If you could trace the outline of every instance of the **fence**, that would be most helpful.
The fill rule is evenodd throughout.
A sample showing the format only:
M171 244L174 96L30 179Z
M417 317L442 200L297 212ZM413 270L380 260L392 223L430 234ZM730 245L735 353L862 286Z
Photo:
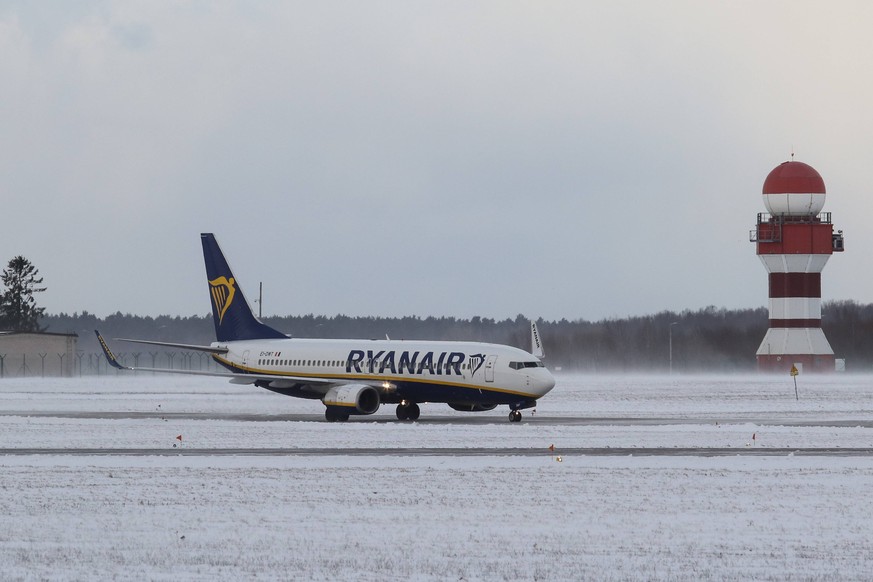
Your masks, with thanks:
M102 352L76 352L71 362L67 359L69 354L63 353L50 354L46 353L29 354L13 353L0 354L0 378L50 377L73 376L96 376L125 373L110 366ZM193 351L168 352L158 351L154 352L120 352L115 354L117 359L122 365L136 367L145 367L185 371L220 371L225 370L215 362L208 353ZM153 374L156 372L136 371L137 374Z

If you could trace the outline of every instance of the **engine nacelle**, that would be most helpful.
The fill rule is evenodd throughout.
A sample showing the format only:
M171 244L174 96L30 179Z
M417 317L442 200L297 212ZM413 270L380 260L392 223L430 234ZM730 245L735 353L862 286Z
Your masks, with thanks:
M350 384L338 386L332 388L326 393L322 399L325 405L329 407L337 407L342 409L349 414L353 414L366 415L375 413L379 409L380 403L380 396L378 391L373 387L368 385Z
M494 404L468 403L447 403L451 408L458 411L467 412L482 412L494 409L498 405Z

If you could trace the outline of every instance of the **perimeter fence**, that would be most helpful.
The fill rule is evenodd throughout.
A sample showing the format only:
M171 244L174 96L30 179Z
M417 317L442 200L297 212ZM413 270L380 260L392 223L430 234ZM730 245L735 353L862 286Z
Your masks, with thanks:
M102 352L77 352L70 362L66 353L0 353L0 378L97 376L132 373L111 367ZM151 351L149 352L119 352L115 354L118 361L124 366L157 368L184 371L207 371L211 372L224 370L211 357L209 353L194 351ZM145 370L137 370L134 374L154 374L159 373Z

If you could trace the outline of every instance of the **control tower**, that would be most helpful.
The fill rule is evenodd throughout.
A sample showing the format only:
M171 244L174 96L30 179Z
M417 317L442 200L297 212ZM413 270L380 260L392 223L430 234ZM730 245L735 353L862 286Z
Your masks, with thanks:
M796 161L786 161L772 170L763 184L763 200L768 213L758 213L756 228L750 232L750 241L756 243L757 253L769 275L769 328L757 352L758 370L788 373L794 364L807 371L833 371L835 367L834 353L821 327L821 273L831 255L844 250L843 231L834 232L830 214L821 212L826 198L825 184L819 173L809 165Z

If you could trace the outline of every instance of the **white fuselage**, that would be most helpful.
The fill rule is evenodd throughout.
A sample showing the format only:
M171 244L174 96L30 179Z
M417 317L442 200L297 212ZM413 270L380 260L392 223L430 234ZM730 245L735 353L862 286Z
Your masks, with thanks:
M269 339L226 342L215 342L213 346L227 348L227 354L214 357L219 363L239 373L275 377L269 384L273 387L281 388L309 380L332 381L337 384L357 383L375 386L388 396L395 392L401 398L421 402L474 402L502 404L538 399L551 390L555 383L554 378L538 359L526 351L510 346L473 342L370 340L288 339Z

